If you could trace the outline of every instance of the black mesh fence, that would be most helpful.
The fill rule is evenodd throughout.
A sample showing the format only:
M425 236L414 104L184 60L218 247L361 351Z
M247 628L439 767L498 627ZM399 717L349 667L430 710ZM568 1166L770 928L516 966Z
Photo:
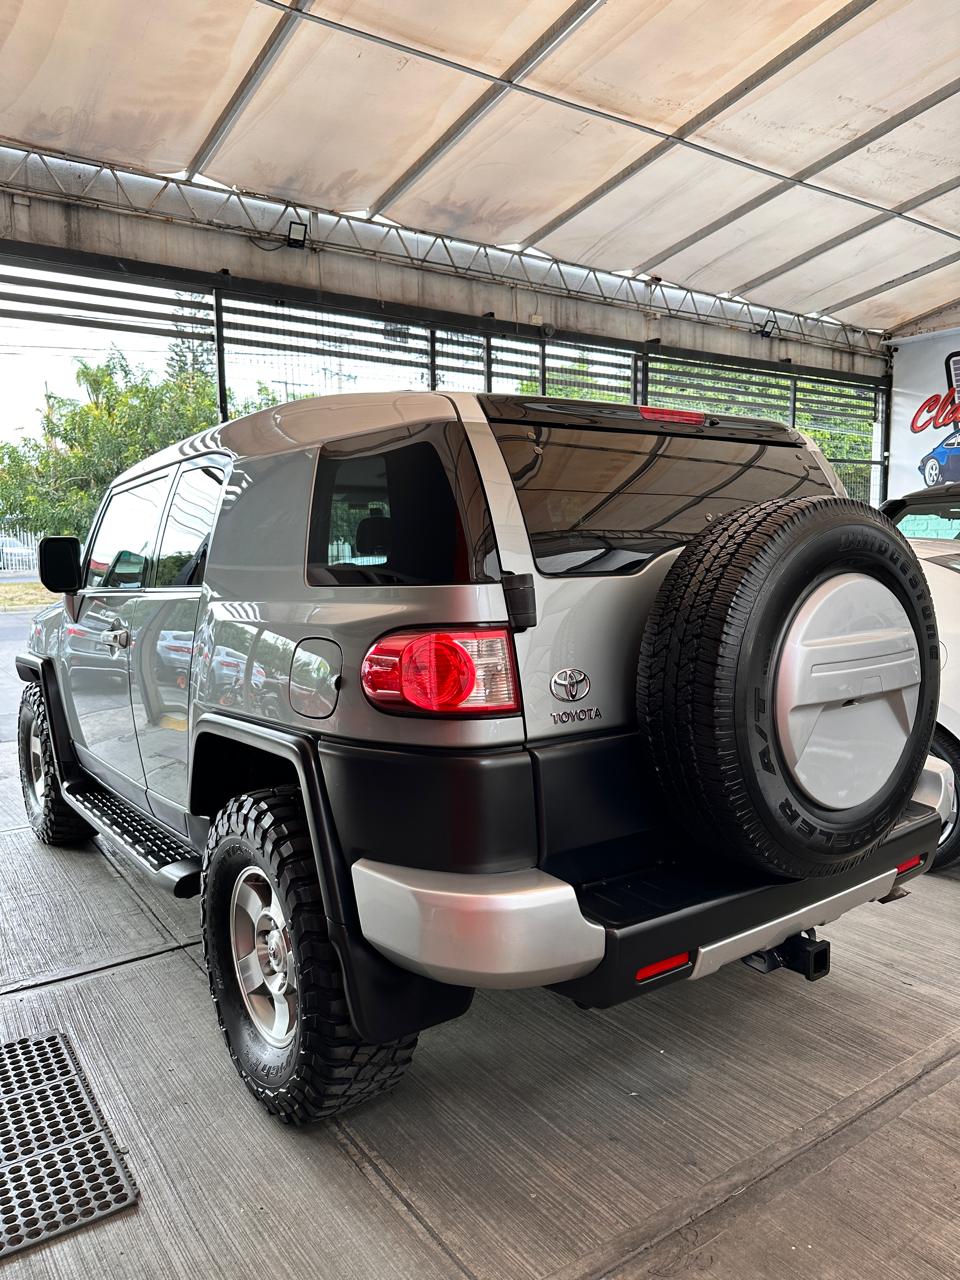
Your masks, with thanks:
M26 334L59 332L69 337L53 340L92 359L118 347L133 364L147 364L159 374L184 361L216 376L219 363L225 383L227 412L232 415L310 395L397 389L483 390L624 403L645 399L650 405L790 423L815 438L852 494L877 503L883 496L882 429L885 390L874 381L795 373L788 367L750 366L721 358L678 356L624 344L572 342L474 330L344 310L263 294L182 290L163 283L9 266L0 268L0 338L8 348L37 346Z

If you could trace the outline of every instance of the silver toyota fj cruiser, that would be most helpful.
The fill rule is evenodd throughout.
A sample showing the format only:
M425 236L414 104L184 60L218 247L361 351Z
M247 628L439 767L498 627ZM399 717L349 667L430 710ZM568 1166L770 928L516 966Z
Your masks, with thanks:
M937 710L939 655L935 618L922 570L907 543L880 512L846 498L828 463L799 433L776 424L679 411L519 396L405 392L308 399L216 427L146 460L119 477L104 498L86 544L56 536L40 544L41 579L65 601L39 613L17 671L26 683L18 730L28 820L41 841L70 844L99 833L180 896L199 894L210 987L228 1049L246 1084L270 1111L293 1123L322 1118L391 1087L409 1064L419 1031L466 1012L476 987L546 986L586 1007L608 1006L670 983L703 977L734 960L821 977L829 970L829 944L813 931L861 903L903 896L902 883L928 868L951 800L952 774L927 754Z

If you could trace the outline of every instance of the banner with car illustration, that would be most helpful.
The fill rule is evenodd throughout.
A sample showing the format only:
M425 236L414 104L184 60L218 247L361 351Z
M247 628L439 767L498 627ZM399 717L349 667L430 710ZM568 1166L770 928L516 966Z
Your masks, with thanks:
M898 340L894 356L890 471L888 490L889 496L896 497L921 488L960 480L960 329L955 328L936 334Z

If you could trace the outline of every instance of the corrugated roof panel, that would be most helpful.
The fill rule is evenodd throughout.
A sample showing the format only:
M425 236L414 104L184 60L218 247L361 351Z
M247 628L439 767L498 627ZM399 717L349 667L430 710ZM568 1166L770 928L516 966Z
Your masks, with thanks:
M882 225L769 281L757 290L751 301L770 303L801 313L817 312L832 315L832 305L873 288L880 288L892 279L960 250L960 244L933 231L896 219Z
M519 242L592 187L600 184L658 141L628 128L542 101L508 94L456 145L436 162L411 189L383 210L390 217L406 225L499 244Z
M957 28L957 0L881 0L699 131L696 137L725 152L791 174L839 146L853 139L957 76L957 41L948 34Z
M561 259L614 269L631 268L651 258L710 219L721 215L775 185L775 181L685 148L675 148L589 206L585 210L539 242L537 246Z
M894 192L896 204L911 199L949 179L960 177L960 95L955 95L920 115L817 175L816 183L862 198L886 204ZM960 17L957 18L957 45L960 46ZM960 71L960 56L956 67Z
M869 328L893 328L916 317L922 316L960 297L960 261L939 270L878 294L837 312L835 318L856 325Z
M40 3L0 0L0 134L36 146L169 174L186 167L278 21L278 14L247 0L165 0L164 4L132 3L128 0L44 0Z
M657 263L654 269L665 278L711 292L738 292L745 283L780 267L801 253L862 223L870 217L870 211L830 196L795 187L674 255Z
M703 0L651 0L633 5L609 0L575 35L535 69L527 82L545 90L586 102L671 132L842 8L846 0L764 0L727 0L723 3L705 4Z
M221 182L341 211L364 209L421 153L426 141L443 132L477 96L481 87L475 78L300 19L299 28L207 166L205 173Z
M541 37L567 9L571 0L485 0L481 5L471 0L403 0L324 0L312 6L313 11L340 22L424 49L495 74L500 74ZM484 87L478 81L477 92Z

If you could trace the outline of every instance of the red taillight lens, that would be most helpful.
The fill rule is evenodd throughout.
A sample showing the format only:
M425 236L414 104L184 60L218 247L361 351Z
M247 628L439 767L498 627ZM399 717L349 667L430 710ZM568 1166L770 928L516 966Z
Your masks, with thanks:
M706 421L706 415L702 413L687 411L658 408L642 405L637 408L641 417L648 420L655 420L695 425L704 425Z
M908 871L912 870L921 865L924 857L920 855L916 855L897 866L897 874L902 874Z
M361 684L368 698L377 706L401 711L407 708L434 713L483 714L511 714L519 709L511 636L504 630L457 631L397 633L383 638L369 650L361 666Z
M690 963L690 952L685 952L644 966L637 970L635 980L639 982L682 968Z

